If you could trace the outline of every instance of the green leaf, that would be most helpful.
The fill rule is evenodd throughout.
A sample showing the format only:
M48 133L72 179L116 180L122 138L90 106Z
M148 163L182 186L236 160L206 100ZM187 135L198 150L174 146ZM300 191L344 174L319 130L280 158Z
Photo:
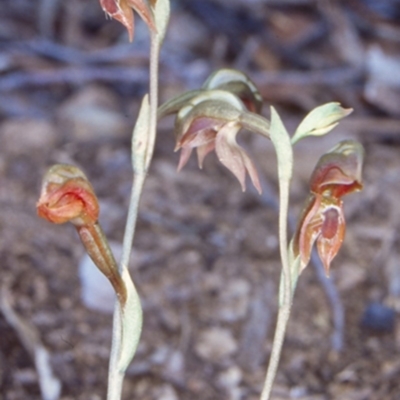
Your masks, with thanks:
M132 163L135 174L143 173L145 170L145 157L147 152L149 132L149 119L150 111L149 98L147 93L143 99L137 120L133 131L132 138Z
M154 9L155 22L156 26L158 39L160 44L163 42L166 32L168 25L170 14L170 0L157 0Z
M345 109L340 106L340 103L332 102L333 103L328 103L315 108L305 117L298 127L292 139L292 144L296 144L299 140L308 136L321 136L326 134L332 130L337 125L340 120L350 114L354 109Z
M229 91L243 100L247 100L247 108L258 113L261 111L263 102L262 97L253 81L245 74L240 71L232 69L220 69L211 74L208 79L204 83L202 87L204 90L211 89L217 89Z
M280 294L281 304L289 305L292 298L292 284L288 251L287 238L287 222L289 202L289 190L293 167L293 153L289 135L280 118L275 109L271 107L270 137L277 154L279 186L279 202L280 206L279 215L279 236L280 252L282 264L282 273L280 289Z
M274 107L271 107L270 137L274 145L277 154L278 164L278 169L279 181L283 180L289 182L291 178L292 174L293 164L293 156L292 147L289 135L280 118Z
M243 128L261 135L265 137L270 138L270 123L267 119L262 116L255 113L243 111L240 117L240 122Z
M184 106L189 102L195 97L203 93L202 89L198 90L191 90L169 100L164 103L158 108L157 117L158 120L170 114L176 113Z
M127 289L127 300L121 311L121 345L119 351L117 366L118 364L118 371L122 373L125 372L131 361L136 351L139 342L143 321L143 313L139 297L130 275L128 269L124 269L122 273L122 277Z

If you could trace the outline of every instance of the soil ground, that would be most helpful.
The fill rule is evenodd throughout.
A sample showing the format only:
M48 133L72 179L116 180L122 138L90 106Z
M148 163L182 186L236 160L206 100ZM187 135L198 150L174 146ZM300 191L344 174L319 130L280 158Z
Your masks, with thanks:
M400 264L399 260L400 196L400 6L398 0L302 1L191 0L173 1L171 23L161 56L160 94L162 102L183 91L199 87L212 71L224 67L243 69L256 83L264 99L263 114L268 117L270 104L276 107L291 132L307 112L319 104L335 100L355 110L328 137L303 140L295 150L295 172L291 196L291 213L296 219L308 194L308 178L319 156L343 138L358 139L365 147L364 190L345 198L347 229L345 242L333 264L328 284L319 264L308 266L299 282L272 399L331 400L399 400L400 359ZM82 285L77 268L85 252L72 225L55 226L37 218L35 208L44 171L58 161L81 166L90 179L101 202L101 223L109 240L119 244L122 240L131 183L130 136L142 96L147 92L148 35L138 17L134 44L128 44L127 35L117 22L105 19L97 0L3 0L0 27L0 277L4 311L0 315L0 400L42 399L31 348L19 337L4 308L7 302L48 351L54 375L62 384L60 400L96 400L105 398L112 317L109 312L90 309L81 300ZM193 157L181 172L176 172L179 155L174 152L173 117L160 122L153 164L145 185L130 268L144 307L144 327L138 352L127 373L123 398L147 400L257 400L259 396L270 352L276 316L280 266L277 236L277 188L275 158L271 143L244 131L239 140L256 164L264 191L260 197L249 182L245 194L233 175L211 153L200 171Z

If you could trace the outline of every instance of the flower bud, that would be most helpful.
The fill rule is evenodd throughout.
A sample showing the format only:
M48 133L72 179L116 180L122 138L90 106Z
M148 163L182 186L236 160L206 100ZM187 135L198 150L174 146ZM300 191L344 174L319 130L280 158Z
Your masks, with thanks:
M44 176L40 198L37 204L37 211L39 216L53 223L60 224L67 222L71 222L76 228L82 242L88 254L99 269L110 281L122 305L126 302L127 294L125 285L119 273L117 264L109 246L106 238L98 222L99 210L98 201L93 189L86 176L79 168L69 165L57 164L50 168Z
M99 207L97 198L92 187L87 178L79 168L69 165L57 164L50 168L44 177L42 187L40 198L37 204L37 209L38 215L51 222L58 224L70 222L76 226L80 226L96 222L99 214Z

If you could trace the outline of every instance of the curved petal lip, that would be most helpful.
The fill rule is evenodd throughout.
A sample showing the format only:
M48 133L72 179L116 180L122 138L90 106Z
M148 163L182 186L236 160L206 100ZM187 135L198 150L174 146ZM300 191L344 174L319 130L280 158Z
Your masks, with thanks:
M43 180L41 194L37 204L37 209L38 215L54 223L59 223L70 222L77 226L85 224L92 224L97 222L99 214L99 206L97 198L91 185L81 170L75 167L68 165L57 164L49 169L45 175Z

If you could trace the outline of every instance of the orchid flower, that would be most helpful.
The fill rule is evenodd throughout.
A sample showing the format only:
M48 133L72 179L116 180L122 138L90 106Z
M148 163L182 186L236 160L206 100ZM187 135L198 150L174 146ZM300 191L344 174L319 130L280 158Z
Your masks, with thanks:
M219 90L209 90L191 99L178 112L175 125L176 143L175 151L181 150L181 154L178 169L179 170L186 164L194 148L196 147L200 169L203 166L203 161L207 154L215 150L220 162L236 176L240 183L243 191L245 190L245 183L246 173L248 173L256 189L261 193L261 187L256 169L252 161L242 147L236 143L236 134L243 128L249 129L268 136L269 123L263 118L255 114L248 112L242 101L232 93Z
M128 32L130 41L132 41L134 36L134 19L133 10L135 10L140 16L152 31L156 31L153 12L153 8L157 0L99 0L102 8L108 16L115 19L125 26Z
M38 215L52 223L61 224L66 222L70 222L75 226L87 252L95 264L105 276L109 279L115 290L122 305L125 303L127 294L125 285L118 271L118 267L102 230L98 223L99 209L98 200L90 183L85 175L79 168L69 165L57 164L50 168L45 175L43 179L41 194L37 206Z
M357 142L348 140L341 142L330 151L321 157L314 170L310 180L310 196L299 222L293 241L293 250L295 257L300 256L301 260L301 270L305 268L309 262L313 246L316 241L319 256L324 266L327 275L329 275L331 261L337 254L342 244L345 233L345 219L343 209L343 202L341 198L345 195L362 189L362 180L361 176L364 152L362 146Z
M220 162L236 176L244 192L247 172L256 188L261 194L261 188L258 175L253 162L241 146L236 142L236 135L243 128L258 133L269 138L269 121L254 112L260 112L262 105L262 98L255 85L244 73L230 69L222 69L215 72L206 80L201 89L191 91L170 100L162 105L158 111L158 118L177 112L175 126L176 144L175 151L182 150L178 166L180 171L187 162L193 150L197 149L198 162L201 169L206 155L215 150Z

